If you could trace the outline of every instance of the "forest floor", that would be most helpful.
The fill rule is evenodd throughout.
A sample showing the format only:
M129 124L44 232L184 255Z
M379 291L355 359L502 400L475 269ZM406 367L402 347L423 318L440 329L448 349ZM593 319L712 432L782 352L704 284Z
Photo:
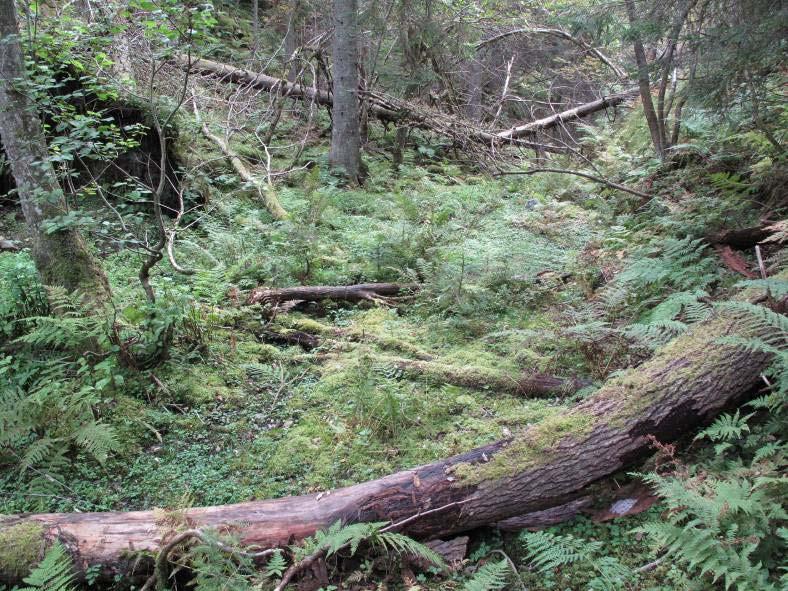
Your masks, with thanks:
M294 175L276 189L290 220L274 222L262 203L220 165L209 174L210 188L177 241L178 260L197 271L192 277L179 274L164 260L154 275L159 318L177 317L179 327L168 359L153 369L123 372L123 382L106 389L96 411L118 434L120 448L102 465L78 455L55 492L35 489L36 473L0 472L0 515L28 511L104 511L215 505L331 490L456 454L502 438L586 397L613 372L648 357L649 352L608 327L637 320L637 313L620 322L605 309L620 304L596 290L624 267L627 256L648 243L651 233L639 229L636 215L612 215L616 202L592 184L562 175L492 178L473 175L460 166L416 153L396 172L386 159L368 155L369 177L363 189L344 189L319 165ZM391 301L359 303L323 302L279 311L265 305L244 304L254 286L343 285L374 281L420 283L419 291ZM590 385L575 393L538 398L505 393L482 383L473 388L449 384L438 375L414 375L401 368L402 359L422 359L460 373L488 371L513 378L536 372L587 380ZM145 317L146 301L137 279L141 256L100 242L98 247L113 288L115 315L132 324ZM659 506L625 523L594 524L587 516L553 530L605 541L608 553L632 567L648 562L647 543L626 533L642 519L655 516ZM504 547L520 566L518 538L491 531L473 540L472 562ZM540 589L570 588L589 577L581 565L546 577L524 569L525 580ZM296 329L320 337L317 349L271 342L264 333ZM729 286L737 280L709 250L697 264L700 270L711 268ZM9 239L23 230L14 212L6 212L1 221ZM665 565L642 577L661 587L673 567ZM702 195L681 205L685 211L709 206ZM325 147L316 143L304 155L321 163ZM676 203L661 203L666 228ZM208 145L197 150L207 161L213 157ZM456 583L441 581L436 588L451 588ZM23 260L25 253L0 255Z

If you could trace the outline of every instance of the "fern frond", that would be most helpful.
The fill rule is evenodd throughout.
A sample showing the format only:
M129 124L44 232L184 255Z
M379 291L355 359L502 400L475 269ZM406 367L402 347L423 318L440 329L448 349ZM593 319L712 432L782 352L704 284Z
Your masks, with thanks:
M30 586L20 591L75 591L73 567L70 557L61 542L56 541L48 551L43 559L23 581Z
M398 555L407 555L427 561L437 567L442 568L446 567L444 560L439 554L427 546L405 535L394 532L381 532L373 537L386 549Z
M110 453L119 449L120 447L115 431L108 425L96 422L90 422L81 426L73 435L74 441L83 448L101 463L105 461Z
M471 579L465 582L463 588L464 591L497 591L506 588L509 571L510 567L507 561L504 559L499 561L489 561L483 564L474 574Z

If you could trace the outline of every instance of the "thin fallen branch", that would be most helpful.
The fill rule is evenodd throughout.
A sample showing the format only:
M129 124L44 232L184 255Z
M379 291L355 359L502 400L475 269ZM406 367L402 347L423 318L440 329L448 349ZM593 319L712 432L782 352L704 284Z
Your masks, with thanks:
M511 175L530 175L540 173L553 173L575 175L602 184L611 188L641 197L645 199L651 199L652 196L635 189L610 181L601 177L595 176L585 172L566 169L552 168L532 168L527 170L509 171L503 171L498 173L494 176Z
M524 137L533 136L539 132L545 131L571 121L585 117L610 107L614 107L638 95L638 88L630 88L630 89L586 103L582 104L570 109L521 125L512 127L506 130L494 134L498 141L517 140Z
M269 181L264 189L262 182L254 177L241 159L224 139L211 131L207 123L202 121L198 110L196 97L192 102L196 120L201 125L201 129L206 138L207 138L216 144L227 158L240 177L246 182L255 187L266 208L276 220L282 220L287 219L288 213L284 210L276 196L273 187Z

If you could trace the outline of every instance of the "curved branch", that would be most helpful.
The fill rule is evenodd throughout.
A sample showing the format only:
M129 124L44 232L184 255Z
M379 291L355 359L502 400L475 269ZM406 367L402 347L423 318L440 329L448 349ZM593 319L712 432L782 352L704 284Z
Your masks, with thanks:
M622 67L616 64L608 57L599 50L581 39L576 37L561 29L545 28L532 28L519 28L501 33L477 43L475 48L480 48L511 36L521 34L544 34L559 37L569 41L581 48L595 57L611 68L618 78L623 79L627 78L626 73Z
M530 175L538 173L554 173L574 175L602 184L611 188L635 195L650 200L652 196L635 189L610 181L606 179L583 172L574 170L554 168L531 168L531 169L519 171L505 171L497 173L495 176L511 175Z

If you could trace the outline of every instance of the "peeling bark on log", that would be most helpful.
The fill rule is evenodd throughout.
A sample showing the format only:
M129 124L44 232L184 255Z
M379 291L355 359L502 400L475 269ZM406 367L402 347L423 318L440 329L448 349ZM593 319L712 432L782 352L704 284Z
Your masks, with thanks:
M403 292L419 289L417 284L373 283L346 286L301 286L286 288L255 288L250 294L247 300L247 305L262 303L274 304L296 300L305 301L334 300L355 302L364 301L373 301L396 296Z
M770 360L768 355L714 342L721 335L751 335L750 322L727 310L680 336L639 367L613 379L592 396L571 409L554 414L508 438L454 457L327 493L177 511L169 520L166 513L151 511L19 515L0 518L0 537L13 540L15 532L39 528L42 539L61 539L71 552L79 569L100 563L108 574L120 573L141 575L151 568L150 561L139 560L139 551L156 552L173 532L173 522L183 527L214 528L235 533L243 544L265 548L287 544L338 521L395 521L397 531L422 539L451 535L527 513L549 509L585 495L588 486L634 464L650 453L650 435L665 443L673 441L708 423L726 406L742 400L752 389Z
M429 110L407 101L371 92L360 93L366 104L367 113L384 122L400 123L426 130L442 135L487 145L504 144L513 144L549 152L564 152L564 147L547 145L524 140L523 138L534 138L538 132L546 131L564 123L587 116L622 103L636 95L638 89L630 89L620 93L614 94L532 122L500 131L483 130L470 121ZM191 63L191 71L205 75L218 77L220 81L235 83L270 92L281 92L293 99L312 101L325 106L331 106L333 102L332 96L326 91L317 89L203 58ZM180 67L189 67L189 62L185 57L176 55L173 59Z
M592 505L592 497L588 496L584 496L565 504L547 509L509 518L501 521L495 524L497 528L503 531L519 531L525 529L539 529L567 521L571 520L583 511Z
M736 253L730 246L717 244L715 248L720 258L727 268L733 271L741 274L749 279L753 279L757 278L757 274L749 270L747 263L740 254Z

